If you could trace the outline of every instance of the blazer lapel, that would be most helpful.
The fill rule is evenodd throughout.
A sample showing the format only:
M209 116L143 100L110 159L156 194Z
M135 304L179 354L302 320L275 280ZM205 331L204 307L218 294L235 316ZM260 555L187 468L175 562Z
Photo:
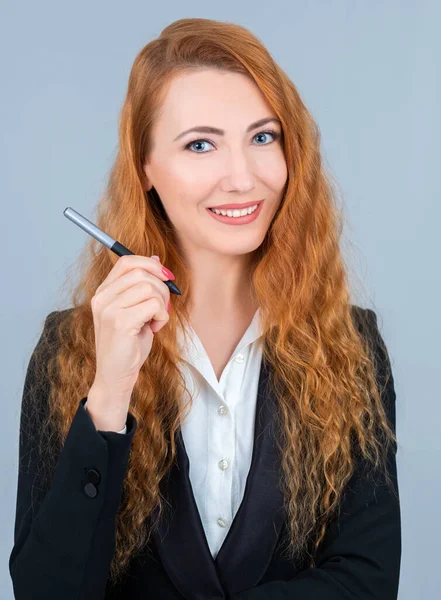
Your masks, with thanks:
M194 497L189 476L189 462L181 432L177 436L177 460L167 478L165 496L171 504L171 514L161 520L151 532L163 565L170 579L181 594L189 600L221 600L255 586L264 575L273 553L284 521L283 497L279 487L280 462L275 443L274 421L273 412L275 408L273 394L268 384L269 368L262 356L256 407L253 453L242 501L219 552L214 560L210 551Z

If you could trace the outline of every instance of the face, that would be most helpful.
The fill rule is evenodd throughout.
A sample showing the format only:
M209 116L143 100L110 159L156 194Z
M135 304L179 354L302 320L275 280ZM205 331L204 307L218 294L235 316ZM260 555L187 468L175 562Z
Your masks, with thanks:
M282 128L279 122L272 121L248 130L252 124L266 118L277 118L256 84L245 75L237 73L224 73L214 70L202 70L174 78L168 89L161 107L161 112L153 126L152 152L144 166L148 190L154 186L173 225L184 253L208 253L213 259L248 254L260 246L281 201L287 178L287 169L281 139ZM256 218L251 222L241 225L232 218L226 223L216 219L208 208L226 204L258 203L262 200ZM223 130L223 133L194 131L182 133L199 126L206 126Z

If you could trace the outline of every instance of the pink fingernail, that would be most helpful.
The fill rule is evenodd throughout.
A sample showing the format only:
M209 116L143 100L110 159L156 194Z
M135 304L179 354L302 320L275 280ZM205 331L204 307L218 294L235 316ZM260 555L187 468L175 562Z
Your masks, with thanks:
M163 267L162 270L163 274L170 280L174 280L175 278L174 274L168 269L165 267Z

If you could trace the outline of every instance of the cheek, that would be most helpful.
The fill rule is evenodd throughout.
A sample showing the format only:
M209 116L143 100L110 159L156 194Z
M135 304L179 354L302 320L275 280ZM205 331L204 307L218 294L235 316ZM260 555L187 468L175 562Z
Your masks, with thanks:
M261 175L268 188L277 191L283 188L286 183L288 175L288 171L285 158L283 152L279 152L266 157L260 166Z
M168 178L171 186L176 189L176 185L185 195L187 194L193 197L208 192L213 184L213 179L215 172L213 162L203 164L204 160L196 161L185 160L185 156L179 160L170 165L168 171Z

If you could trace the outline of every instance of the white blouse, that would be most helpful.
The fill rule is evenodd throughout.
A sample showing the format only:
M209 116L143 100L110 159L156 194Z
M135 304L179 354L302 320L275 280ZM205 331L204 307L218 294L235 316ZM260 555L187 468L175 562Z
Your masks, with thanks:
M208 355L192 327L189 332L191 340L189 349L185 344L183 336L178 327L178 340L185 362L184 373L186 384L193 398L193 404L187 416L181 424L182 435L190 464L189 475L195 500L211 553L215 559L226 536L244 495L246 481L251 463L254 437L254 425L258 383L262 357L261 334L258 308L250 325L238 344L218 381ZM126 434L126 426L120 433Z

